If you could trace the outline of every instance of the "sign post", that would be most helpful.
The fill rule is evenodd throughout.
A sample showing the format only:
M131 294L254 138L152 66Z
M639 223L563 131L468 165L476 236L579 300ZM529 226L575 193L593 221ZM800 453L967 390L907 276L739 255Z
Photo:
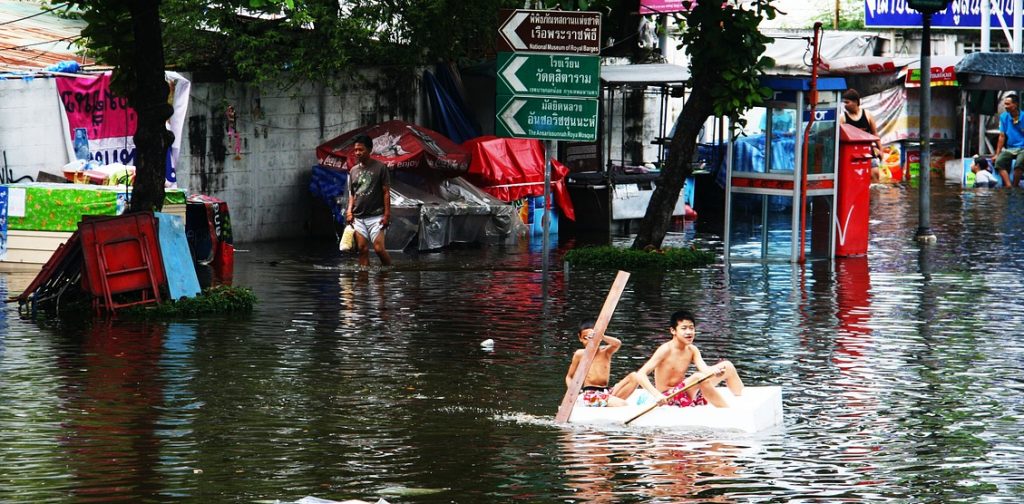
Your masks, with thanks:
M593 142L597 137L601 36L601 13L585 11L557 11L518 9L501 11L498 33L498 65L495 132L498 136L544 140L545 156L543 230L543 274L546 282L548 265L551 194L550 188L551 156L557 155L558 140Z

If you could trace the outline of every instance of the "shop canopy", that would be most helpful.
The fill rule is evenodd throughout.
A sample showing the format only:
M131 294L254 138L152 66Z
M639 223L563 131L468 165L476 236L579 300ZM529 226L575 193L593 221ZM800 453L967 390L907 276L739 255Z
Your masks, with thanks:
M316 151L318 163L326 168L347 171L354 163L353 146L356 135L367 134L373 141L372 156L393 169L417 172L429 172L433 175L455 176L464 174L468 168L469 156L464 149L443 135L427 128L397 120L393 120L375 125L361 127L338 136L318 146Z
M975 90L995 90L1024 89L1024 54L1018 53L974 53L965 55L955 68L961 86L966 89Z
M483 136L464 142L463 147L471 153L471 162L466 179L489 194L505 202L510 202L529 196L541 196L544 192L545 155L543 145L539 140L529 139L502 138L491 136ZM568 168L552 158L552 170L551 175L553 199L564 216L575 222L575 213L565 185L564 177L568 174Z

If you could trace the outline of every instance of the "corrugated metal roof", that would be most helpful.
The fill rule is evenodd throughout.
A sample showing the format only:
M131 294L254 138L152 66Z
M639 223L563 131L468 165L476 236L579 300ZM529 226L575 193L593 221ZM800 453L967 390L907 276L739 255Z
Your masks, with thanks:
M78 20L64 19L56 15L57 11L42 13L47 9L53 8L52 4L35 1L0 0L0 72L37 70L65 60L74 60L82 64L93 64L92 60L76 55L77 47L72 44L79 36L86 23Z

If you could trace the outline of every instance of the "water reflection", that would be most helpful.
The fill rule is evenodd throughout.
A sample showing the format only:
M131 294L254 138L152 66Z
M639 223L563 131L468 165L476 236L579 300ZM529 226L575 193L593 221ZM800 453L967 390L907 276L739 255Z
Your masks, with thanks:
M1023 217L1024 192L934 187L933 225L940 242L927 248L914 241L917 191L887 185L873 189L869 256L829 262L715 265L693 271L633 273L608 329L624 342L613 363L614 378L639 367L668 336L665 326L670 312L685 307L698 314L698 344L707 360L731 359L749 385L782 385L786 425L778 431L748 437L733 433L575 430L553 426L552 418L564 391L564 373L579 343L573 335L578 320L598 314L615 273L553 270L543 275L542 258L527 245L396 256L394 269L359 271L329 243L254 243L236 257L236 282L253 287L261 301L253 314L156 324L109 322L82 327L19 319L13 305L0 311L0 502L156 501L213 502L293 501L308 495L338 500L387 498L393 502L786 502L1016 502L1024 489L1024 452L1019 435L1024 422L1024 334ZM719 237L684 230L669 236L670 244L692 239L722 251ZM0 290L16 291L23 279L0 273ZM485 338L495 340L493 352L479 348ZM551 251L551 265L557 265L564 248Z
M586 431L574 431L563 434L559 444L564 462L567 485L572 493L565 497L581 502L675 502L681 500L697 499L703 502L732 502L733 498L718 491L718 485L737 477L741 470L736 455L757 449L724 441L695 441L664 434L647 436L626 434L611 436L603 433Z
M155 471L159 465L160 439L156 434L159 409L164 399L159 362L162 351L164 330L161 325L150 324L123 326L114 331L112 322L96 322L76 344L64 346L58 360L62 375L62 385L57 394L66 417L62 424L63 431L59 442L71 477L86 484L74 486L72 491L81 500L109 501L128 500L159 493L162 486L162 476Z

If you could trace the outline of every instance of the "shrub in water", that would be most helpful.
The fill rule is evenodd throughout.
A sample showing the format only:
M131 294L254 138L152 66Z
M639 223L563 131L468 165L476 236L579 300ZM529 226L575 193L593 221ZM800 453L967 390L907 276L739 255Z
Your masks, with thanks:
M571 250L565 254L564 260L575 268L588 269L616 269L630 271L657 269L661 270L684 269L702 266L713 263L715 259L714 253L693 248L668 248L648 251L608 246L586 247Z

